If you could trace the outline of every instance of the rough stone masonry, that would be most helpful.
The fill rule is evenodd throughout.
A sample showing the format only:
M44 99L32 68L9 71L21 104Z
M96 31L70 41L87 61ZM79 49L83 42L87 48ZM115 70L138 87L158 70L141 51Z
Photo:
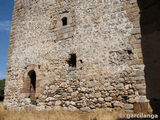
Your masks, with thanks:
M141 49L141 37L139 21L139 9L136 0L15 0L14 11L12 19L12 24L10 38L10 43L8 59L7 74L5 90L5 97L4 104L10 109L35 108L39 110L48 109L52 108L57 109L61 108L67 110L81 110L85 111L100 108L121 108L127 110L133 110L134 103L147 101L146 97L144 73L144 67Z

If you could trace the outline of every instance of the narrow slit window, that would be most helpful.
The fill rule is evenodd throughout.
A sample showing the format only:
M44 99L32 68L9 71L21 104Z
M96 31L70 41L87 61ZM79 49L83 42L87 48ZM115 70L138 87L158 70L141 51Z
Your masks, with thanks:
M62 25L65 26L69 23L68 22L67 17L63 17L62 20Z

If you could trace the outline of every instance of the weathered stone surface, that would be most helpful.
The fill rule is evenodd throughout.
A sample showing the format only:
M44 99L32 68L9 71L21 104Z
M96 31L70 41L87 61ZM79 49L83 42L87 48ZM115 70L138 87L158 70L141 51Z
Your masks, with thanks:
M61 105L61 101L56 101L55 104L55 106L60 106Z
M99 92L97 93L95 93L95 97L97 98L101 97L101 93Z
M69 103L72 105L76 105L76 103L72 101Z
M108 102L112 101L112 97L107 97L106 96L105 101Z
M101 103L105 102L104 101L104 99L102 98L98 98L98 101Z
M77 97L78 92L75 92L71 93L71 96L73 97Z
M141 36L139 22L139 10L135 0L126 1L124 0L77 0L73 1L69 0L52 0L37 0L39 1L31 0L15 0L15 5L12 24L8 60L7 76L6 83L4 104L10 108L15 108L19 109L27 106L31 106L41 110L49 108L70 110L73 111L79 109L85 111L98 108L115 107L121 107L129 110L133 109L134 100L143 102L145 100L139 96L145 94L144 69L141 50ZM33 86L33 78L29 73L35 71L35 83ZM64 19L68 19L65 23Z
M30 104L31 102L32 101L28 98L25 98L25 104Z
M129 110L133 109L133 104L124 104L124 108L127 110Z
M112 103L110 102L105 102L106 106L108 107L112 107Z
M140 96L138 97L136 102L147 102L148 101L146 97L147 96Z
M121 102L117 101L116 101L113 103L114 107L122 107L123 106Z
M120 84L116 85L116 89L124 89L124 84L122 83L118 83Z
M67 87L68 92L72 93L73 91L73 90L70 86L68 89Z
M77 110L77 108L71 105L68 107L68 110L73 111Z
M127 101L130 103L135 103L136 102L135 98L131 98Z
M88 107L82 107L84 108L81 108L79 109L86 112L92 110Z

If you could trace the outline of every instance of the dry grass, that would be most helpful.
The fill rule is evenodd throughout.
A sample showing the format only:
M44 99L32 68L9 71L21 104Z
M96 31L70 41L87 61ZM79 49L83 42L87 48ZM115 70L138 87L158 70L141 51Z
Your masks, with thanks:
M120 113L117 111L113 111L115 112L108 110L97 110L89 112L82 112L78 111L74 112L60 110L58 111L51 110L51 111L20 111L22 112L9 111L5 110L1 102L0 105L0 120L118 120L119 116Z

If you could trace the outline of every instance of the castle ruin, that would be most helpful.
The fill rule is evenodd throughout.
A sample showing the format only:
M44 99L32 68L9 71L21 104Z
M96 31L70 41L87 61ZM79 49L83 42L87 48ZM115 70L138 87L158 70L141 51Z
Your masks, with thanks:
M14 11L12 19L12 24L10 38L10 45L8 59L7 73L4 104L9 108L13 108L20 109L28 107L34 107L40 110L54 108L61 108L67 110L90 110L98 108L121 108L127 110L133 110L134 105L133 104L137 102L146 102L146 85L144 75L144 67L141 46L140 12L137 0L15 0Z

